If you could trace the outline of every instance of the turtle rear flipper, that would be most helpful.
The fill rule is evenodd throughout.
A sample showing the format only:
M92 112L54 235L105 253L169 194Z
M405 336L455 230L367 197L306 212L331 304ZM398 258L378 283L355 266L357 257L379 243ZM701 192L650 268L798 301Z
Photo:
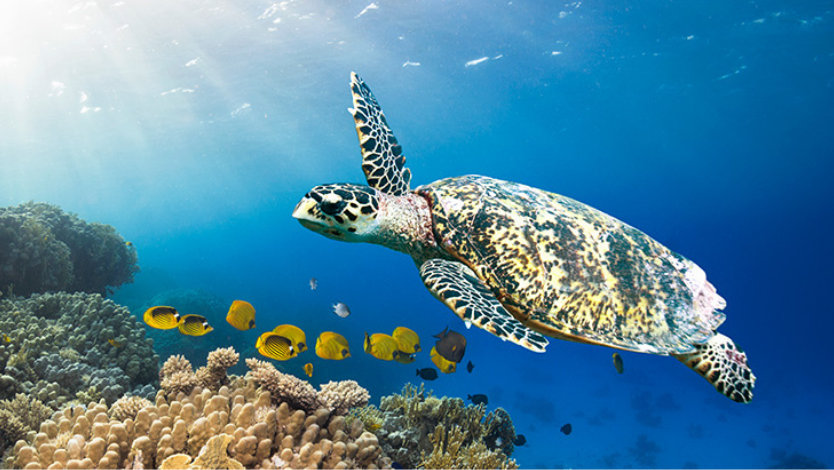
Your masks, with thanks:
M673 355L678 359L697 372L713 385L721 393L737 402L748 403L752 400L754 387L756 378L748 365L746 354L727 336L717 333L704 344L695 345L696 351L692 353Z
M526 327L506 310L482 281L463 263L441 259L431 259L421 264L420 274L426 287L440 300L456 313L461 319L482 328L504 340L510 341L535 352L544 352L548 342L544 336Z
M354 118L363 158L362 168L369 186L391 195L400 196L409 192L411 175L410 169L404 168L405 157L402 153L402 149L390 128L380 107L370 89L358 75L352 72L350 85L353 98L353 108L348 110Z

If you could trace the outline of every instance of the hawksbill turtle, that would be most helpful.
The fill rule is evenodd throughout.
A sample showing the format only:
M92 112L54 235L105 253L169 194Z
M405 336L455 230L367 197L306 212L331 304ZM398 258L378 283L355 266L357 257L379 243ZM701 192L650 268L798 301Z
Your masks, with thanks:
M705 378L719 391L736 402L750 402L755 381L745 353L729 338L715 331L726 317L721 311L726 304L699 266L626 223L573 199L520 184L477 175L445 178L411 190L411 171L405 167L405 156L370 88L353 72L349 81L354 103L351 112L359 139L367 185L330 184L313 187L296 206L292 215L305 227L334 240L376 243L412 256L427 289L464 321L535 352L544 352L549 337L631 351L674 356Z

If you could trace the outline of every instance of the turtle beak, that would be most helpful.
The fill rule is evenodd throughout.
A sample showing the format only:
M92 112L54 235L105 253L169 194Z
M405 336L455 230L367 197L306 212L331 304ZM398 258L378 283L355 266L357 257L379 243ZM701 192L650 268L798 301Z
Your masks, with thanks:
M304 197L299 201L294 210L292 214L293 217L301 221L308 220L313 217L316 211L314 209L317 203L313 198L308 197Z

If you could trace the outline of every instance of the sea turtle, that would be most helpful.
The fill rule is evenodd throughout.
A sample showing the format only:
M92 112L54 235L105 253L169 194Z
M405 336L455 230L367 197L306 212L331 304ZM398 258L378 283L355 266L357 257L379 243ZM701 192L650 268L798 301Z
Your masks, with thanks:
M313 187L296 206L292 215L304 226L327 237L341 241L377 243L411 255L428 290L466 322L535 352L543 352L548 342L545 336L632 351L674 356L707 379L720 392L738 402L750 402L755 378L747 363L746 354L729 338L715 331L726 317L721 311L726 304L698 266L633 227L573 199L516 183L475 175L447 178L410 190L411 171L404 167L405 157L369 87L353 72L350 83L354 107L348 111L353 115L363 158L362 166L368 185L332 184Z

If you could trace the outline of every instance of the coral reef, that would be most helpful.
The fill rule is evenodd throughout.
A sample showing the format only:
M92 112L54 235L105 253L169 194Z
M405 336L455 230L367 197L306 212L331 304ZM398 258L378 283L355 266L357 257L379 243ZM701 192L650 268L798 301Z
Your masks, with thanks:
M453 424L448 430L441 425L437 425L434 432L430 437L433 447L432 453L422 461L420 467L428 469L456 469L489 468L519 468L513 459L507 459L506 455L499 451L490 451L482 441L474 441L464 446L466 436L461 427Z
M133 281L134 272L138 272L136 251L111 226L98 223L88 223L80 219L76 215L63 212L59 207L43 203L28 202L17 206L0 208L0 290L26 296L33 293L63 290L105 294L108 290Z
M366 431L359 420L348 426L344 416L336 414L330 408L298 409L289 405L303 400L276 400L276 395L265 387L257 388L255 378L232 377L216 391L198 384L189 393L158 391L154 403L134 402L143 405L134 413L121 414L127 404L118 402L109 408L102 402L65 408L40 424L38 432L15 443L13 453L4 460L5 467L32 468L359 468L382 468L390 466L375 435ZM186 362L180 359L166 361L165 374L184 374ZM268 367L255 363L257 370L271 376ZM232 358L228 350L214 357ZM337 388L355 393L350 386Z
M515 431L508 414L501 407L486 415L485 406L465 406L461 398L433 397L431 391L426 391L422 383L419 388L407 383L401 393L383 397L379 409L383 414L383 424L376 432L386 455L405 468L430 467L477 468L481 465L492 467L515 467L515 462L507 458L514 451L512 443L515 438Z
M250 370L247 376L270 392L274 400L278 402L287 402L293 407L309 411L322 407L330 409L335 415L344 415L349 409L367 405L370 397L368 391L352 380L334 382L332 381L321 385L318 392L307 382L292 375L283 373L267 362L250 358L245 361Z
M17 394L13 400L6 400L0 401L0 455L8 447L20 439L26 437L29 432L37 430L42 422L52 414L53 410L46 406L38 400L31 400L27 395Z
M158 358L154 353L151 342L144 337L144 329L128 310L97 294L79 293L56 293L52 294L36 294L28 298L0 299L0 333L6 334L9 340L0 342L0 399L11 398L16 393L25 393L56 410L74 399L83 403L104 399L106 403L112 403L131 389L133 395L153 396L155 390L151 385L157 378Z

